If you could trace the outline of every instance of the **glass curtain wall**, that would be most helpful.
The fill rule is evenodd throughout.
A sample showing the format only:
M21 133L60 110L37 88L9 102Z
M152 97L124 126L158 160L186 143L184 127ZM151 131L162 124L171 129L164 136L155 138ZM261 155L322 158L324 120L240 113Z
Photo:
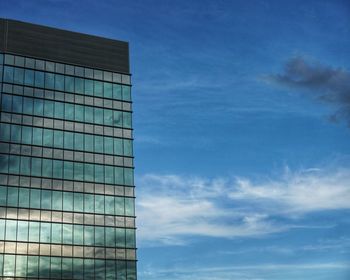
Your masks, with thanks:
M136 258L133 160L130 76L122 74L6 54L0 54L0 259L0 279L111 279L136 280Z

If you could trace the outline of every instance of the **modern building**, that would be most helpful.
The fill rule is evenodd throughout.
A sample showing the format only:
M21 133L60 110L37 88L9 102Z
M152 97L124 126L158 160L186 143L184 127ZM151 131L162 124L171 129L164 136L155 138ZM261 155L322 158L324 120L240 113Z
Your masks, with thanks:
M124 42L0 18L0 100L1 104L0 121L0 279L136 279L136 258L133 163L130 80L128 43Z

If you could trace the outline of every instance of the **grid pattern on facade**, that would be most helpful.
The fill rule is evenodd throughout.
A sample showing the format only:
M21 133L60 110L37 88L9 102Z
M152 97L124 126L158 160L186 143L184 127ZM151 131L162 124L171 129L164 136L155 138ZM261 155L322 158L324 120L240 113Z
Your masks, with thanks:
M128 75L7 54L0 54L1 111L0 122L0 275L9 279L136 279L136 255L132 137L130 79Z

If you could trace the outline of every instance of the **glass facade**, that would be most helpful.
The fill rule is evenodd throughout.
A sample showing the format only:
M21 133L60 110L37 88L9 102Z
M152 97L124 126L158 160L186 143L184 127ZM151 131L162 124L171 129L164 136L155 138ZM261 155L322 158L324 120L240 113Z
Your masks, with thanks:
M0 54L0 231L0 279L105 279L136 280L136 253L133 158L130 75L8 54Z

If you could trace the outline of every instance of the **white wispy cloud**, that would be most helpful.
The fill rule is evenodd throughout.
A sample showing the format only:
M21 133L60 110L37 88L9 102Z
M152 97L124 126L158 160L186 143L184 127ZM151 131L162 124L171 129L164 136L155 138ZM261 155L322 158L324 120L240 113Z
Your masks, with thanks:
M339 238L333 239L323 239L317 240L311 244L300 245L296 246L283 246L279 245L259 246L250 246L233 250L226 250L220 251L217 253L224 255L232 255L255 254L268 254L289 255L293 255L301 253L310 252L326 252L335 251L338 253L348 254L350 247L350 238L344 236Z
M350 209L350 170L346 168L338 168L340 169L330 171L326 170L313 169L291 173L293 172L287 171L282 178L259 183L255 183L248 179L244 178L237 178L235 187L228 195L234 200L247 200L254 201L256 205L263 205L274 206L276 210L289 213L293 212L298 213L304 213L314 211L344 209Z
M266 280L271 278L275 279L276 272L283 272L283 275L292 277L296 277L296 272L301 275L314 270L326 272L331 274L337 271L348 271L350 263L346 262L316 262L314 263L270 263L246 265L207 266L203 267L198 267L194 266L188 267L181 267L177 266L173 268L165 269L158 269L151 267L140 274L143 276L147 276L148 279L153 279L186 280L191 279L214 280L240 279L245 280ZM311 278L315 280L319 278Z
M311 212L329 210L350 209L350 168L338 168L334 170L318 169L312 169L296 172L285 171L278 179L267 179L257 182L248 178L221 178L211 179L173 175L161 175L149 174L138 178L139 193L137 201L137 212L139 224L138 236L141 243L150 245L154 242L158 244L179 245L188 243L190 239L184 237L203 236L231 238L244 237L256 237L302 227L317 228L321 226L299 222L297 218ZM329 227L333 225L323 225L320 227Z

